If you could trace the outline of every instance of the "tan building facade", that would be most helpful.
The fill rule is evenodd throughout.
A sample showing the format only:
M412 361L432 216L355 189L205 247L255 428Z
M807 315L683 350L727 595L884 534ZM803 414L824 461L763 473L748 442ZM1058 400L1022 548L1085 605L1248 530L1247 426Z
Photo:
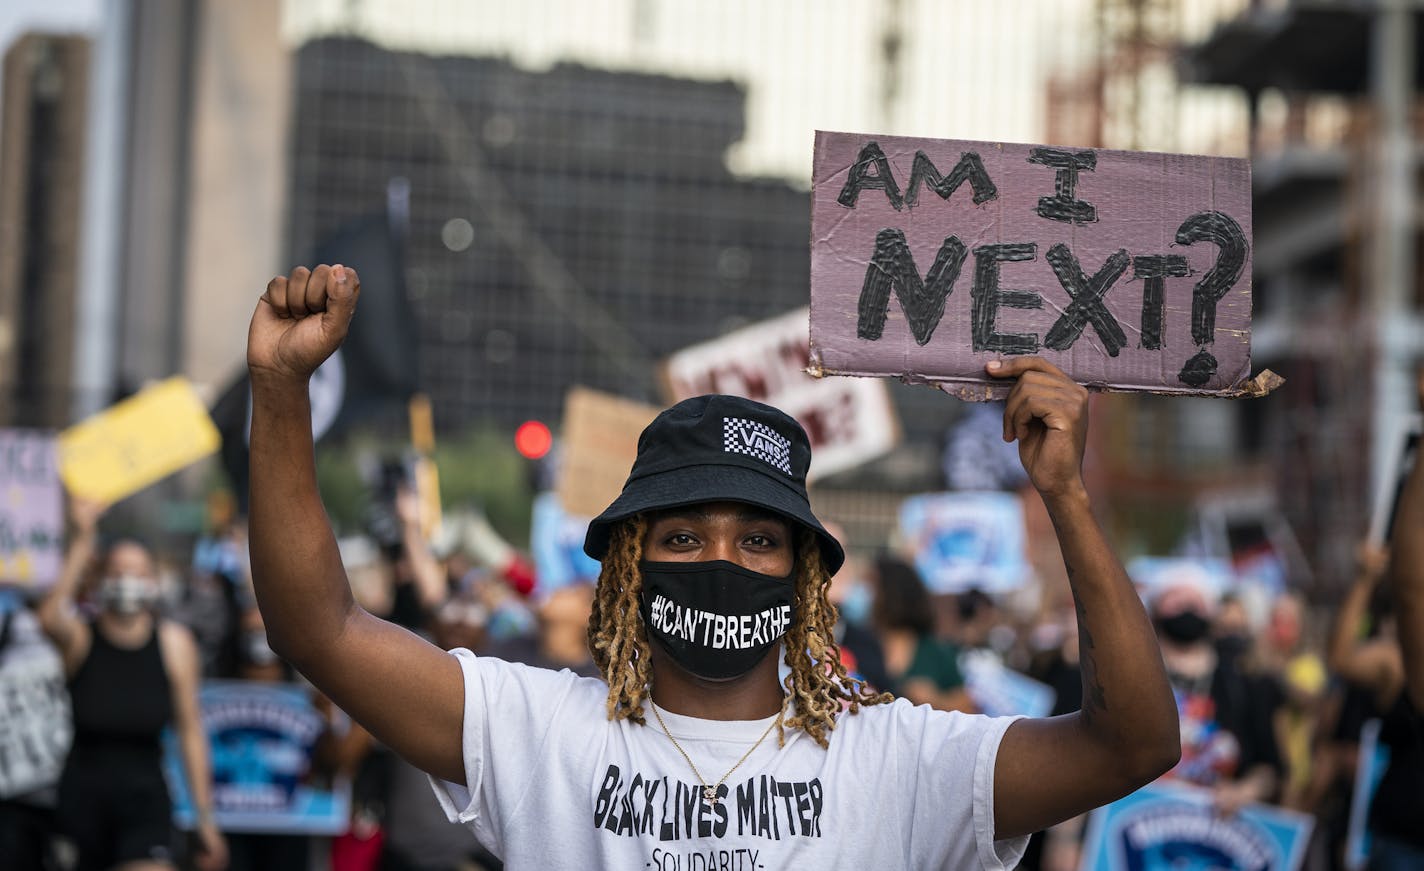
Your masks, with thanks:
M29 34L12 43L3 60L3 115L0 119L0 426L59 427L67 421L78 271L79 221L86 134L90 41L84 37Z

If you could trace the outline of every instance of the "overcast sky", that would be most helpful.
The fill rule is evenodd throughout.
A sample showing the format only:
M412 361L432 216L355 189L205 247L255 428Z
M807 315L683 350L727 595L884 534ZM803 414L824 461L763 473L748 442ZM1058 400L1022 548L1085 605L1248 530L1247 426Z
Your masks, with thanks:
M7 49L14 39L27 30L39 30L51 32L75 32L92 33L97 29L102 13L102 0L4 0L0 5L0 53Z
M1001 141L1040 142L1044 113L1044 78L1051 70L1080 60L1085 41L1068 36L1085 25L1086 0L782 0L519 0L289 0L283 26L294 43L313 34L344 29L395 47L502 55L533 69L567 59L595 66L705 78L731 78L747 86L747 137L727 156L734 170L809 180L813 130L824 129ZM900 93L892 111L880 106L884 77L880 46L889 10L898 8L903 27Z
M1082 68L1095 47L1090 0L653 0L318 0L283 0L283 35L294 46L309 37L335 31L354 33L386 45L432 52L500 55L534 70L567 60L600 67L739 81L747 90L746 135L726 156L733 170L809 182L812 134L817 129L1014 142L1044 142L1046 81L1052 73ZM0 0L0 47L27 29L97 32L107 0ZM897 99L889 109L880 101L886 83L881 40L892 11L897 9L903 38ZM1205 30L1215 11L1192 12L1188 3L1180 23L1188 30ZM1200 143L1154 143L1169 150L1191 150ZM1187 130L1210 126L1196 120Z

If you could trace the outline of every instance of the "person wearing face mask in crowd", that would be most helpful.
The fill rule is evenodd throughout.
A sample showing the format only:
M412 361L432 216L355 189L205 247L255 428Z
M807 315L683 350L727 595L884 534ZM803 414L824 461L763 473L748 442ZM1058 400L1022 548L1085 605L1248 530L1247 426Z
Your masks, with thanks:
M59 783L57 817L61 831L74 846L78 871L122 866L128 871L154 871L175 867L174 833L171 821L171 802L162 771L160 736L166 725L173 727L197 818L195 860L202 871L218 871L227 865L227 847L212 815L210 761L198 703L201 658L189 630L156 614L161 590L154 561L146 548L134 541L117 541L102 557L95 598L100 607L93 619L82 617L76 605L77 592L97 552L97 523L105 507L76 498L70 501L70 535L61 574L38 608L41 626L60 652L69 684L75 735Z
M865 560L847 552L846 562L833 576L827 594L828 599L837 609L838 618L833 629L833 638L840 652L840 657L849 674L877 690L888 690L893 683L885 667L884 648L872 627L875 599L869 568ZM825 522L825 527L843 546L848 537L844 528L833 522Z
M973 711L973 707L958 662L961 650L953 644L936 638L934 634L934 615L929 594L914 566L899 558L883 557L875 562L876 594L873 615L874 623L884 648L886 669L890 682L884 688L917 704L927 704L941 710Z
M1224 814L1233 814L1246 804L1271 800L1279 788L1282 766L1273 721L1279 691L1264 685L1262 679L1242 669L1239 655L1223 655L1211 638L1213 612L1206 594L1194 584L1173 584L1154 596L1151 610L1178 709L1181 726L1182 758L1168 776L1212 789L1216 806Z
M639 438L637 457L620 496L590 524L583 550L602 564L587 634L601 681L457 651L452 654L355 606L316 483L307 380L344 339L360 291L355 271L325 265L273 279L256 306L247 341L253 396L251 435L251 547L254 584L273 647L379 739L430 774L446 814L468 826L510 868L1012 868L1029 833L1125 795L1172 767L1179 755L1176 709L1145 610L1094 518L1081 472L1087 429L1087 391L1043 359L1027 357L986 362L986 374L1011 383L1003 427L1053 519L1082 622L1084 710L1060 718L987 718L891 700L848 675L833 642L834 611L825 592L845 553L813 514L806 489L810 439L791 417L759 402L719 395L690 398L659 414Z

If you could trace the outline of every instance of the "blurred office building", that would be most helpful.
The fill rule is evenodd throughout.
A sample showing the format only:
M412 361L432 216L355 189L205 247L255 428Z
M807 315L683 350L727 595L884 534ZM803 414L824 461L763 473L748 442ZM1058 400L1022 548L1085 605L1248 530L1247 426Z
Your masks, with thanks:
M1095 48L1078 67L1064 70L1049 84L1048 135L1080 144L1251 156L1254 188L1253 365L1284 374L1287 383L1267 399L1228 403L1115 396L1104 461L1115 503L1132 508L1196 510L1205 504L1264 507L1296 532L1322 594L1339 588L1349 571L1355 547L1377 509L1413 402L1412 371L1424 353L1418 261L1418 132L1416 92L1423 67L1415 41L1424 5L1413 0L1352 4L1313 0L1096 0L1085 35Z
M808 281L809 195L784 180L736 176L727 167L725 152L743 136L746 93L739 84L558 64L544 71L521 69L502 59L394 51L352 38L327 37L309 41L296 52L290 234L294 263L309 258L359 216L386 211L403 239L407 293L417 316L420 378L446 428L487 420L510 426L528 418L557 420L567 387L578 384L658 403L659 362L673 351L805 304ZM938 406L938 420L925 419L922 431L933 438L944 424L944 399L921 387L901 404Z
M0 425L61 427L154 380L181 372L208 391L227 380L243 361L244 331L233 326L247 321L257 296L279 264L287 148L288 53L279 38L280 0L233 4L202 0L96 3L96 20L77 34L34 32L20 35L5 53L0 132L0 373Z
M1418 260L1419 221L1417 203L1419 164L1416 90L1422 78L1416 39L1424 7L1411 0L1362 4L1303 2L1250 5L1220 19L1208 35L1185 50L1183 69L1193 82L1234 89L1251 109L1250 137L1255 175L1255 357L1291 376L1267 416L1254 414L1252 449L1273 466L1281 503L1321 565L1344 568L1377 500L1370 496L1394 488L1385 479L1400 448L1404 421L1414 402L1412 370L1424 351Z
M80 187L86 140L90 43L86 37L26 33L4 52L0 126L0 374L0 425L55 427L67 422L77 284L78 278Z

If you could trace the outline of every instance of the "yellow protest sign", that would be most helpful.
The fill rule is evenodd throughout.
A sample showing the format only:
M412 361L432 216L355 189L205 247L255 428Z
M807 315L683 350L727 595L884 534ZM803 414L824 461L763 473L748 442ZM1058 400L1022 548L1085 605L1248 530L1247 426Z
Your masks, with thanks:
M68 490L75 496L113 503L218 450L221 438L192 385L183 377L174 377L158 383L59 434L60 474Z

